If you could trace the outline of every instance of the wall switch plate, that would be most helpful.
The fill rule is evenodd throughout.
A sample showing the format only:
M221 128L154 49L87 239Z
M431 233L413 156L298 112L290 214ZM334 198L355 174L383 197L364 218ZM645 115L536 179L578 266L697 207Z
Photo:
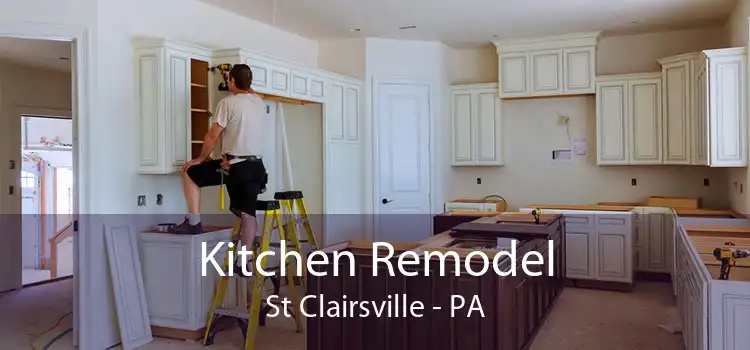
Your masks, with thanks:
M146 204L146 196L144 195L139 195L137 204L140 208L140 206L145 206Z
M15 160L9 160L9 164L8 166L9 170L14 170L15 168Z
M161 204L162 206L163 200L163 196L160 192L158 195L157 193L156 205L160 206Z
M633 186L637 186L637 180L636 178L632 178L631 181L631 185Z
M476 179L476 184L481 184L481 179L482 178L478 177Z

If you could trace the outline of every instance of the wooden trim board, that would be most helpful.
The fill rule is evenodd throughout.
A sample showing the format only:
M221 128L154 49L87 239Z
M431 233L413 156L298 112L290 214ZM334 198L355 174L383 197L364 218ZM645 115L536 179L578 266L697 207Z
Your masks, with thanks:
M123 350L135 349L153 341L147 304L137 243L136 234L129 225L121 225L111 226L104 223L105 239L115 301L122 345Z

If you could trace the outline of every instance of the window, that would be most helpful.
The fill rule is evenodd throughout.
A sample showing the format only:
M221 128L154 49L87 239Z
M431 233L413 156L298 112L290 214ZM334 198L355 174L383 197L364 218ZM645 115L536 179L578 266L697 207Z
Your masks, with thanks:
M21 187L24 188L36 188L36 177L35 175L31 173L26 171L22 171L21 174Z

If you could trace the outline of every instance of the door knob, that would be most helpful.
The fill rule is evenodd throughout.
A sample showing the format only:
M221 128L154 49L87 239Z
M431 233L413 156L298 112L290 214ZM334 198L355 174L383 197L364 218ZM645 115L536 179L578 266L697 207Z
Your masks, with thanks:
M394 200L389 200L385 198L383 198L381 202L383 203L381 204L386 204L391 202Z

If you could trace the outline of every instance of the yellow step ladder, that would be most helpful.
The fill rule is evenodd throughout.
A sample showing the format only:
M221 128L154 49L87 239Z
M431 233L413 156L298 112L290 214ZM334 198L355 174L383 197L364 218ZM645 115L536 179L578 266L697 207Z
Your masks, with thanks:
M231 241L224 263L224 274L218 282L211 309L209 311L203 342L205 346L212 345L217 332L214 328L218 320L223 317L234 318L240 327L245 338L245 350L253 350L259 324L264 324L265 310L261 310L264 284L268 277L255 273L258 267L264 271L269 271L265 255L258 263L255 258L264 252L268 251L272 246L279 247L280 243L272 243L273 231L277 230L280 241L285 241L289 252L296 251L303 258L300 262L303 272L300 280L302 284L302 293L306 293L306 269L305 256L301 248L301 243L309 242L318 250L318 245L311 227L307 210L301 191L275 192L275 200L265 201L259 200L256 209L265 213L261 232L253 247L252 260L254 265L252 295L248 312L231 308L221 308L226 294L229 278L248 278L241 275L243 271L233 271L233 276L228 275L230 264L235 264L236 253L241 231L241 221L238 217L233 230ZM302 314L299 310L301 296L297 295L292 267L288 262L282 261L279 266L275 268L277 275L281 268L285 268L288 288L293 308L292 312L296 323L297 332L302 332L304 327ZM295 227L302 223L307 234L306 240L300 241ZM279 293L279 281L274 281L275 288L274 295ZM294 210L295 206L299 208L300 213L299 217L295 217Z

